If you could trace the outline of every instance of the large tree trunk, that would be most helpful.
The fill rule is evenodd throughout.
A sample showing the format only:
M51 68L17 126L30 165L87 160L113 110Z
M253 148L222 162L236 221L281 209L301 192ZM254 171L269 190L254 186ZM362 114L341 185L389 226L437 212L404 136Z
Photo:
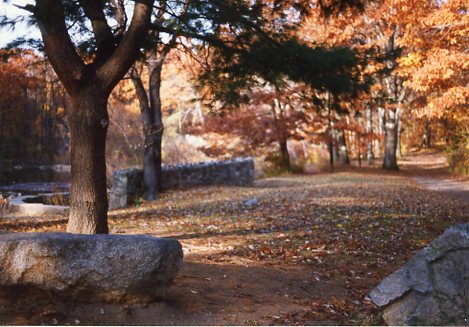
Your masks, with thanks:
M137 57L142 40L146 37L151 19L153 8L153 0L135 2L132 19L126 30L126 24L118 21L123 31L115 33L108 23L105 13L105 1L79 1L83 13L90 21L96 48L95 56L87 56L86 63L81 57L70 36L67 24L67 15L63 1L51 0L36 0L33 13L40 29L44 44L44 49L53 68L71 99L72 108L68 114L68 119L71 131L71 148L72 181L70 217L67 231L77 233L107 233L107 210L108 206L106 184L105 145L108 124L107 99L112 90L127 72Z
M68 116L68 121L71 133L71 206L67 232L87 234L108 233L107 216L108 205L106 179L105 145L108 125L107 101L108 95L97 91L98 88L90 87L71 98L71 110Z
M385 152L384 153L383 168L390 170L398 170L396 153L397 151L397 120L396 109L387 109L387 115L385 118L385 141L384 148Z
M366 110L365 114L366 116L366 132L367 136L366 143L366 156L368 165L372 165L374 160L373 146L372 139L372 135L373 131L372 126L372 110L370 105Z

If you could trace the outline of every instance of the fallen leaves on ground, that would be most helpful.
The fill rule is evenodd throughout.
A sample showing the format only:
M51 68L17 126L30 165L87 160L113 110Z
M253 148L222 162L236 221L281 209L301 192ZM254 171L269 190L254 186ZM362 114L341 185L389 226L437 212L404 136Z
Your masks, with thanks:
M304 310L283 313L271 318L270 323L294 325L303 324L318 324L329 320L337 324L369 324L376 320L376 309L365 296L381 280L453 224L467 222L468 205L423 189L410 179L398 174L387 174L376 170L365 172L353 170L332 174L287 176L257 180L253 187L204 187L166 192L159 200L110 213L110 228L112 233L141 234L178 238L183 245L186 258L212 263L248 264L265 267L302 266L309 272L304 278L310 284L333 283L339 280L345 291L336 295L311 294L292 297L292 301ZM64 231L66 222L63 217L48 219L17 217L15 221L4 220L0 222L0 231ZM255 320L239 320L237 324L256 324Z

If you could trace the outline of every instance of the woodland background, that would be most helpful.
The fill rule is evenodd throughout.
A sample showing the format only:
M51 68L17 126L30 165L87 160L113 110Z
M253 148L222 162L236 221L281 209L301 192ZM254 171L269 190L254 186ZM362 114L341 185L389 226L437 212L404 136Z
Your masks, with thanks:
M256 157L257 166L267 175L289 170L311 172L331 169L328 151L333 154L335 164L347 164L350 160L382 162L386 138L397 137L395 151L399 157L413 149L437 145L444 148L452 170L467 173L469 165L469 119L467 114L469 91L468 15L465 1L450 0L434 5L427 1L384 1L372 5L362 13L342 13L326 19L313 10L291 34L308 46L345 47L355 49L367 62L359 72L371 80L370 88L351 99L332 99L329 93L308 88L286 78L275 85L259 79L248 88L237 91L244 100L233 104L217 99L211 80L203 79L208 66L214 63L216 56L190 43L190 38L181 36L174 41L162 70L161 94L164 125L163 162L167 164L229 158L250 155ZM17 48L14 44L0 52L0 156L3 165L23 163L67 163L69 159L69 129L66 122L67 96L46 58L37 50ZM142 164L143 142L139 103L129 74L114 90L109 102L110 122L107 151L108 178L113 170ZM144 83L148 83L148 63L144 61L134 65ZM259 60L267 54L259 53Z

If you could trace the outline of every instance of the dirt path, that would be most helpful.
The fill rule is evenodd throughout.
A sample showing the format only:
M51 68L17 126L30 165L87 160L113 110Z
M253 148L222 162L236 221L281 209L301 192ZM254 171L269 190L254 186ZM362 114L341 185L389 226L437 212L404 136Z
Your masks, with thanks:
M410 156L401 161L399 164L403 172L407 174L419 184L428 189L437 192L464 202L469 203L469 177L467 176L456 175L448 173L448 167L445 156L441 151L435 150L431 150L417 155Z
M408 177L436 177L431 173L419 175L415 158L406 161L401 172L392 173L372 168L363 169L355 168L330 174L284 176L258 180L253 187L208 187L166 192L160 200L124 210L112 212L110 216L111 233L140 234L177 238L184 247L184 265L166 297L159 302L143 306L67 303L53 297L39 298L25 294L0 294L0 324L121 325L339 325L381 324L377 310L366 297L373 287L451 225L468 221L469 204L447 197L435 197L435 193L420 186ZM12 232L64 231L66 219L58 217L0 219L0 231Z

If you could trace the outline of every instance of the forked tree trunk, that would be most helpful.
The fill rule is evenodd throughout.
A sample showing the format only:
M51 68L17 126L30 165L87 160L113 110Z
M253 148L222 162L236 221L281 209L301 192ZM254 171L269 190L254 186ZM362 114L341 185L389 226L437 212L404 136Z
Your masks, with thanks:
M106 136L108 125L107 100L108 96L97 91L97 88L90 87L71 99L71 110L68 116L68 121L71 133L71 206L67 232L87 234L108 233L107 217L108 201L107 196L105 150Z
M397 153L397 124L396 109L388 109L385 118L385 135L384 148L385 152L384 153L383 168L390 170L398 170L396 151Z
M161 84L161 73L164 62L164 58L156 61L155 65L150 65L149 97L141 79L134 69L131 73L132 80L136 90L137 97L139 101L141 114L141 121L143 126L144 142L144 148L143 169L145 189L145 198L150 201L154 200L158 197L158 193L162 192L162 142L164 127L162 117L162 107L160 94Z
M71 99L71 109L68 113L68 120L71 132L71 159L72 171L71 206L67 232L91 234L108 232L107 221L107 198L105 152L105 144L108 125L107 100L112 90L131 67L139 51L140 45L147 35L153 9L153 0L135 1L132 18L129 25L118 23L122 28L115 30L108 24L105 13L107 1L78 1L83 17L90 20L96 48L95 56L88 56L85 62L72 41L66 21L70 16L66 10L63 1L51 0L36 0L33 14L38 24L44 43L44 49L56 73ZM119 12L118 7L113 8Z

